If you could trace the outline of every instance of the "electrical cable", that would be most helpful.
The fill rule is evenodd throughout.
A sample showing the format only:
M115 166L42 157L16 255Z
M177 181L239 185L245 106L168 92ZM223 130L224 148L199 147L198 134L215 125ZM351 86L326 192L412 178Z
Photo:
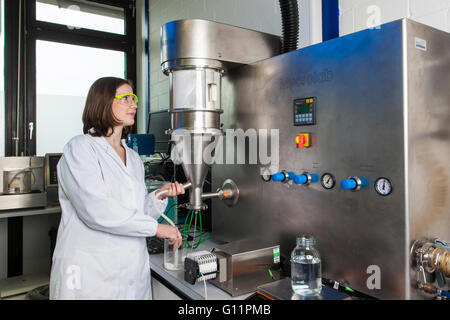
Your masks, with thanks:
M184 238L185 248L196 249L198 248L200 244L206 241L210 238L211 234L212 233L208 233L203 239L204 234L203 231L203 226L201 216L201 211L195 212L191 210L189 212L184 224L183 231ZM193 242L194 243L190 244L187 239L191 231L192 221L194 214L196 215L198 212L200 224L200 234L198 239L195 243L196 227L196 221L195 219L194 226L194 231ZM187 222L190 218L189 224L186 230L186 226Z
M201 272L198 273L202 276L202 278L204 283L205 299L206 300L208 300L207 295L206 279L205 278Z
M202 230L202 226L201 211L199 211L199 215L200 229L200 234L197 247L199 246L202 241L202 237L203 235Z
M194 234L193 238L195 239L196 228L197 222L197 212L194 211L195 218L194 223ZM196 248L194 243L191 248L193 251Z
M185 246L187 249L188 245L188 237L189 231L187 231L186 228L186 224L189 219L190 216L191 218L191 219L190 223L193 221L192 220L192 212L193 211L189 210L188 214L185 220L183 231L183 233L185 240ZM190 231L190 225L189 223L189 229Z

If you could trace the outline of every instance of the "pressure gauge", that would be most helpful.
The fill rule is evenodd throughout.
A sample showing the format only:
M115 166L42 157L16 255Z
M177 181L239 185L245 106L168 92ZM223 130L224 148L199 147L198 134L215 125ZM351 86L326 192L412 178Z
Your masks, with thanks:
M334 176L333 175L329 173L326 173L322 175L321 179L321 183L324 188L328 190L332 189L335 185L336 181Z
M270 169L266 167L262 167L260 171L262 180L265 182L269 182L271 179L272 175Z
M377 179L375 183L375 189L379 195L386 196L392 193L392 185L389 179L382 177L378 179Z

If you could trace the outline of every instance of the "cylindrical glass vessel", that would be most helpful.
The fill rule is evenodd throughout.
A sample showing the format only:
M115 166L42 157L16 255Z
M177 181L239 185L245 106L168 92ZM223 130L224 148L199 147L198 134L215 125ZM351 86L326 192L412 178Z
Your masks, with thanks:
M291 282L293 291L298 295L306 297L319 295L322 287L322 279L321 260L319 252L315 248L314 246L316 242L314 237L303 235L296 238L296 246L292 252L291 257Z

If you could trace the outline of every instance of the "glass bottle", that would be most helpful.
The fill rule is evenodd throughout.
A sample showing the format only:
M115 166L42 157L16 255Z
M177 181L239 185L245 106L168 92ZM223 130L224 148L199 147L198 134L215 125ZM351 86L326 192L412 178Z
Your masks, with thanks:
M291 282L293 291L300 296L307 297L316 296L320 294L322 287L322 279L321 260L319 252L315 248L314 246L316 242L315 237L303 235L296 238L297 245L292 252L291 257Z

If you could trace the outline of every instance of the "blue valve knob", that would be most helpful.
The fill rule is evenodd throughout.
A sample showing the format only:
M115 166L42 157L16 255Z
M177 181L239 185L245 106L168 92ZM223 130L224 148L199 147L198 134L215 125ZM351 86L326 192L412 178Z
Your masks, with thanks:
M275 173L277 174L272 175L272 180L276 182L280 182L285 180L285 173L281 172L279 173Z
M345 190L355 190L357 187L357 182L353 179L343 179L340 184L342 189Z
M303 174L301 175L296 175L293 180L294 180L294 183L298 185L301 184L306 184L308 180L307 176Z

